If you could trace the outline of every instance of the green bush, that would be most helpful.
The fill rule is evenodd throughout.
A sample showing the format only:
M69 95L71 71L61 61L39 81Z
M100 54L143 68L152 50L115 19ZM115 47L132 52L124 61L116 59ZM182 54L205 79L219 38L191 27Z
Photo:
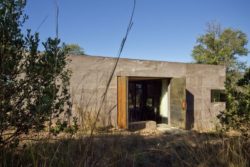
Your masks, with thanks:
M227 96L228 96L227 101L227 110L223 112L218 116L221 121L223 128L227 130L231 128L232 129L239 130L243 135L248 136L250 135L250 83L250 68L248 68L241 79L234 81L232 79L228 79L228 82L235 82L235 84L226 84Z
M44 48L43 52L38 51L39 43L39 37L38 33L32 34L30 29L25 35L21 29L27 17L23 12L26 2L25 0L1 0L0 3L0 73L0 147L5 147L9 145L16 146L19 141L19 135L27 134L32 130L39 131L43 129L46 121L50 123L52 119L59 116L62 112L66 112L70 117L71 107L69 89L69 81L71 73L66 67L67 63L67 53L64 45L60 45L60 40L57 38L54 39L50 38L42 44Z

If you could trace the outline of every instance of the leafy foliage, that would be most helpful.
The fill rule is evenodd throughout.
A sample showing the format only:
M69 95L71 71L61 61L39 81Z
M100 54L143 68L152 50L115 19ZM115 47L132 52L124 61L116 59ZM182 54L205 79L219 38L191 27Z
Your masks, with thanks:
M53 133L52 134L56 136L57 135L61 132L63 132L68 133L72 135L76 133L77 132L79 127L78 128L77 118L75 117L73 117L73 123L72 125L68 125L68 124L65 120L63 121L59 119L57 121L54 127L53 127L49 130Z
M240 130L243 134L244 135L248 136L249 135L250 125L250 68L247 68L245 72L243 77L236 82L236 86L232 86L231 84L226 84L226 88L228 97L227 112L222 112L219 116L220 119L225 128L227 129L231 127L232 128ZM232 82L229 78L227 82Z
M83 49L77 44L66 44L65 47L66 51L67 49L68 54L73 55L84 55L85 54Z
M228 70L234 70L240 67L241 63L237 60L237 56L245 56L248 54L248 50L246 47L248 41L247 38L246 34L242 32L239 30L234 30L230 28L229 28L222 30L219 25L209 24L209 27L206 34L198 38L197 41L198 44L194 47L192 54L193 58L195 59L197 63L206 64L224 65L226 66Z
M0 32L1 36L0 45L0 63L1 67L0 72L0 146L3 146L14 143L18 143L19 136L25 133L26 134L31 130L39 131L43 129L45 122L51 122L52 118L57 117L63 112L65 111L69 117L71 111L71 107L69 90L69 81L71 72L66 68L67 60L67 51L64 45L60 46L60 40L56 38L55 39L49 38L46 42L42 43L45 49L43 53L38 52L39 40L38 32L33 35L29 29L26 36L22 33L21 28L27 17L23 13L23 9L27 3L23 0L0 0Z
M223 111L219 116L221 123L227 128L232 128L245 131L250 128L249 123L250 125L249 113L250 115L249 102L250 96L249 87L249 67L246 72L243 78L242 73L246 68L246 64L236 59L240 56L247 56L249 51L246 47L248 41L246 34L238 30L234 30L229 28L222 30L219 24L209 24L207 33L198 38L197 43L198 43L194 48L192 54L197 63L206 64L224 65L226 68L226 80L225 85L227 102L226 107L226 111Z

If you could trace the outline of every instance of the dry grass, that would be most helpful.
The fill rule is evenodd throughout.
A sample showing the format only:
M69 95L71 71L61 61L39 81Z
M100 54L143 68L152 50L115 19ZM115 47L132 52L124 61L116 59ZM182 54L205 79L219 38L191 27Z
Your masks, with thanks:
M190 132L173 134L171 133L164 133L156 135L143 135L132 133L123 133L119 132L114 134L100 134L93 137L92 147L86 150L88 143L88 137L78 137L66 139L49 140L40 140L36 142L25 143L24 147L20 148L16 151L12 150L2 150L0 160L2 166L86 166L169 166L249 166L250 162L250 144L249 140L239 137L227 137L222 135L205 133Z

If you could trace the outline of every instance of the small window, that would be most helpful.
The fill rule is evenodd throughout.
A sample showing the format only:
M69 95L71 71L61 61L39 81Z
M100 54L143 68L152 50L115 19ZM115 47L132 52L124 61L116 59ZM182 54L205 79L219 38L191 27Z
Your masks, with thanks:
M211 91L211 102L225 102L226 100L225 90L222 90L214 89L212 90Z

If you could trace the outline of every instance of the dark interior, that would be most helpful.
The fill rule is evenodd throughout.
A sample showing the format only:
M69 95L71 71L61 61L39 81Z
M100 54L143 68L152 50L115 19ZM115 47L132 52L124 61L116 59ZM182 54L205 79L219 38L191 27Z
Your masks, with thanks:
M128 112L129 122L141 121L152 120L158 122L156 123L161 123L161 119L159 110L161 93L161 83L162 85L161 79L151 79L145 80L139 79L135 79L133 80L129 80L128 101Z

